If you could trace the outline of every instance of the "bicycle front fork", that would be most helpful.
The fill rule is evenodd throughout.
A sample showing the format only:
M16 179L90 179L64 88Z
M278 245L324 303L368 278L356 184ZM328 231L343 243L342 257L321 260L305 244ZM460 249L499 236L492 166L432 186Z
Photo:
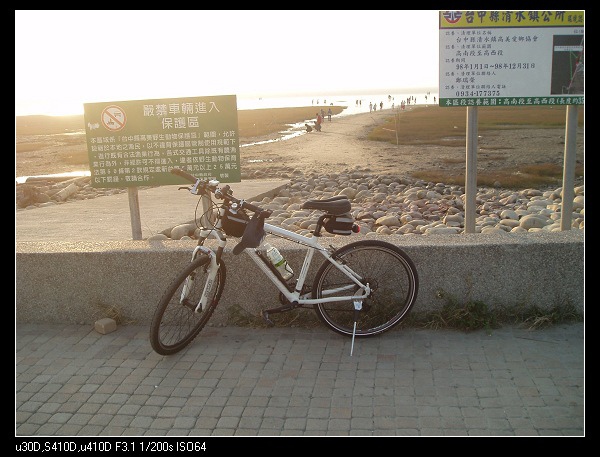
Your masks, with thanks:
M201 268L205 268L207 272L206 280L201 297L196 306L188 301L188 296L193 287L196 277L196 269L185 279L180 298L180 303L187 306L191 305L194 309L194 313L201 313L208 302L215 280L219 267L216 254L211 250L203 246L197 246L194 252L193 258L197 259L197 251L201 251L205 255L209 256L209 263L201 265Z

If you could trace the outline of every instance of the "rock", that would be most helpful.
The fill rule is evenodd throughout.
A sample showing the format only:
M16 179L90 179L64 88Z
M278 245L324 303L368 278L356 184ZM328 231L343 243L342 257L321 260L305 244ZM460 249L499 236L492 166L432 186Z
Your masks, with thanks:
M77 193L78 189L79 189L76 184L72 183L66 187L59 191L54 195L54 198L59 201L64 201L68 198L76 193Z
M172 228L170 236L172 240L179 240L184 237L193 235L196 228L196 225L192 223L182 224L176 226Z
M307 175L290 171L290 185L273 198L265 197L260 201L251 203L274 211L267 222L309 236L321 212L301 210L301 203L308 199L328 198L337 195L346 195L352 203L351 214L360 226L360 233L348 238L373 236L377 233L390 236L449 235L464 233L464 188L459 186L429 183L402 176L386 175L371 175L368 170L334 174L320 174L316 172ZM521 234L537 231L551 231L560 230L562 188L550 190L528 189L519 191L494 188L483 188L478 190L476 197L476 233ZM71 201L101 197L127 191L124 189L91 188L89 176L62 182L43 182L16 184L16 210L34 209L48 205L63 204ZM194 224L179 224L148 239L155 240L174 239L197 239L198 233ZM575 189L571 225L572 229L583 230L585 226L584 185L578 185ZM262 172L267 177L280 177L275 169ZM324 237L335 236L322 231Z
M547 224L548 218L535 214L531 214L521 218L519 225L524 228L528 230L533 229L542 228Z
M397 216L391 215L384 215L386 216L379 217L375 222L376 225L379 225L389 227L399 226L402 225L400 221Z

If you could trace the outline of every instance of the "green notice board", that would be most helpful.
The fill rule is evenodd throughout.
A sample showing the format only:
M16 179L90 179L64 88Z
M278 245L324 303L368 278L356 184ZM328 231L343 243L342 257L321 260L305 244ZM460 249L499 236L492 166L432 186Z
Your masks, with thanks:
M179 184L185 181L170 172L174 168L180 168L199 178L216 179L224 183L241 182L237 106L236 95L217 96L106 102L84 104L84 116L92 186L100 188L114 188Z

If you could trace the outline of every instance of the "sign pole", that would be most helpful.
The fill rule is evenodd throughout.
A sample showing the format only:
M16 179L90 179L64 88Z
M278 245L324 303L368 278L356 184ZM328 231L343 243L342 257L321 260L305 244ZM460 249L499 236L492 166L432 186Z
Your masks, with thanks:
M478 138L478 107L467 107L466 132L466 164L465 187L465 233L475 233L475 214L477 183L477 160Z
M563 173L561 216L561 231L570 230L572 225L572 213L574 194L574 182L576 155L576 138L578 118L578 107L574 105L567 105L566 120L565 141Z
M138 187L128 187L128 192L130 213L132 230L132 240L142 240L142 234L140 212L138 193Z

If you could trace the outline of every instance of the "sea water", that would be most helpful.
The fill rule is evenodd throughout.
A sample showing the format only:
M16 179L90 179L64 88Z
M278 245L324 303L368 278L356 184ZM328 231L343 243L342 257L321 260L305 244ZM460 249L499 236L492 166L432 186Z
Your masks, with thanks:
M237 104L238 110L246 110L291 107L314 107L316 112L322 109L326 112L329 106L341 106L345 108L337 117L371 112L374 104L377 112L383 105L383 110L398 109L403 101L408 106L437 104L439 97L438 92L404 92L399 93L392 92L387 93L336 95L328 96L324 95L318 96L309 95L305 96L259 97L237 97ZM306 134L305 123L314 122L314 117L294 124L288 124L288 129L279 133L277 138L254 142L240 145L241 148L262 144L288 140Z
M255 97L237 96L237 104L238 110L246 110L291 107L314 107L318 109L325 109L329 106L342 106L346 107L340 115L349 115L370 112L369 103L376 104L379 111L382 101L384 110L399 106L402 101L406 102L410 99L412 105L430 105L437 104L439 97L438 92L412 92L405 91L398 93L391 92L387 93L361 94L335 95L278 96Z

